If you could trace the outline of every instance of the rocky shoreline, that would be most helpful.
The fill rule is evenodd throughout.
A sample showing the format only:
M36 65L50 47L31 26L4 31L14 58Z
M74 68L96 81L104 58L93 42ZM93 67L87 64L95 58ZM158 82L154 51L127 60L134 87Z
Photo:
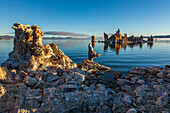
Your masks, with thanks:
M124 76L122 76L120 71L115 73L109 69L110 68L89 60L83 60L80 64L72 63L73 61L60 50L54 43L44 46L42 43L42 39L43 33L39 27L34 25L32 26L16 23L13 27L15 31L14 49L9 55L9 59L2 64L0 68L0 112L28 113L35 112L61 112L65 113L70 112L91 112L110 113L114 112L141 113L147 112L160 113L169 113L170 109L170 65L166 65L165 68L157 67L149 67L145 68L141 67L139 68L135 67ZM100 79L105 72L113 75L111 82L106 83ZM116 86L115 88L113 82L114 82Z

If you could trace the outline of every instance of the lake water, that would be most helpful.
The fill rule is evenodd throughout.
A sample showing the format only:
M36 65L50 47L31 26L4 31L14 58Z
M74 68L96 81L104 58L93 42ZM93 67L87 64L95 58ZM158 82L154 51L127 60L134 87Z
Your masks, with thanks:
M130 70L134 67L160 66L163 67L167 64L170 64L170 39L169 41L161 40L163 41L159 40L152 43L154 44L149 44L145 43L140 45L124 45L112 44L108 45L103 43L100 43L96 42L94 48L96 52L101 54L101 57L95 58L94 61L106 66L111 67L111 70L115 71L115 72L119 70L124 73L128 72ZM47 44L54 43L68 56L75 62L80 64L82 60L87 59L88 59L88 44L91 43L91 40L43 40L43 44ZM0 40L0 64L4 62L8 57L8 53L12 51L13 47L13 40Z

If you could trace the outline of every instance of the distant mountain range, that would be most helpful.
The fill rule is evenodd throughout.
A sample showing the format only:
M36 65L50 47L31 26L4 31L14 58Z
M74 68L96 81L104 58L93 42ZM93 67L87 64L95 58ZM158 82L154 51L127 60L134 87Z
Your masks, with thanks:
M79 38L67 37L44 37L42 38L46 40L53 39L64 39L62 40L73 39L75 40L78 39L76 40L81 39L82 40L89 39L91 38Z
M71 39L73 37L43 37L43 39Z
M156 35L154 36L152 37L154 38L170 38L170 35ZM143 38L147 38L151 36L149 36L143 36Z
M74 40L78 39L82 39L82 40L86 39L90 39L90 37L88 38L80 38L66 37L44 37L42 38L46 40L47 38L47 40L50 39L76 39ZM0 40L10 40L14 39L14 36L4 35L5 36L0 36Z
M0 40L10 40L14 39L14 36L4 35L5 36L0 36Z
M157 36L153 36L153 38L170 38L170 35L159 35Z

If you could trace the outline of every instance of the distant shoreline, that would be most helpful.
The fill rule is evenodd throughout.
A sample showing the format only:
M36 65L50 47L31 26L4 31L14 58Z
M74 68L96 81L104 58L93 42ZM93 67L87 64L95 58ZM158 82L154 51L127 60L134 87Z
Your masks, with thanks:
M45 40L89 40L91 38L42 38Z
M44 40L88 40L92 38L72 38L72 37L66 37L66 38L62 38L62 37L49 37L49 38L45 37L43 38ZM0 40L14 40L15 37L14 36L0 36ZM170 35L167 35L167 36L153 36L154 39L170 39ZM143 38L149 38L145 36ZM97 40L102 40L102 39L97 39ZM104 39L103 40L104 40Z

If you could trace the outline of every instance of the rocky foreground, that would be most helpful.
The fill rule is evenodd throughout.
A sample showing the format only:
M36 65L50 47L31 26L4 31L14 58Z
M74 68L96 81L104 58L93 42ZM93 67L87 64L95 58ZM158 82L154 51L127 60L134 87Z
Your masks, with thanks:
M169 113L170 109L170 66L168 65L164 68L159 67L135 68L124 76L121 75L121 72L114 73L110 68L99 64L89 60L83 60L81 64L72 63L72 60L61 51L54 43L44 46L42 43L42 39L43 33L39 27L34 25L32 26L16 23L13 27L15 31L14 49L9 55L9 59L2 64L0 70L0 112L16 112L20 113L41 112L98 112L102 113L121 112L133 113L142 112L150 112L157 113L155 112ZM113 74L113 80L116 84L116 89L114 86L112 81L107 83L99 79L107 72L107 73Z

